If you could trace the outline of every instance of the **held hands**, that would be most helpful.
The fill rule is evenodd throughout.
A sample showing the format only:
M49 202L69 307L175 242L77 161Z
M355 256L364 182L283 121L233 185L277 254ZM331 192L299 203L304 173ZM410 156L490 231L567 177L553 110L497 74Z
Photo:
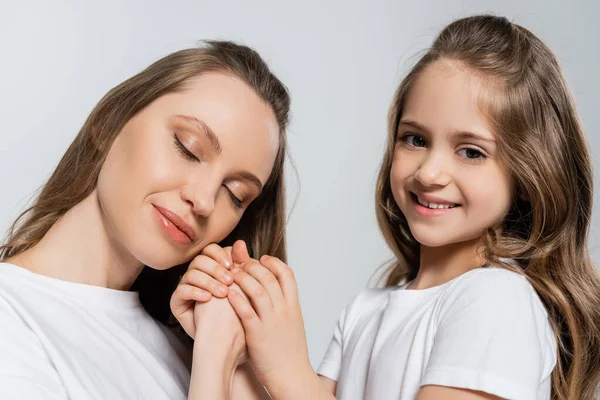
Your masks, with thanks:
M238 317L226 298L229 288L218 282L204 271L208 271L212 274L232 284L233 280L232 274L224 267L215 260L220 260L221 264L237 265L241 261L249 258L245 245L241 242L232 248L222 248L216 244L208 246L191 263L171 298L171 310L188 335L195 339L194 348L194 353L202 354L202 360L212 360L212 364L224 362L229 367L233 368L246 360L247 355L244 329ZM213 302L207 303L213 294L218 297Z
M213 296L220 298L228 297L229 302L243 326L248 351L256 377L274 396L278 392L296 391L300 386L307 384L311 387L317 378L310 365L302 316L298 300L296 280L292 271L285 263L275 257L265 256L261 257L260 262L249 257L244 241L237 241L232 248L222 248L215 244L209 246L190 264L190 268L184 276L171 301L171 309L188 334L194 336L196 326L214 327L215 320L194 321L193 315L195 302L207 302ZM234 289L226 288L233 283ZM206 305L198 304L197 309ZM218 289L224 286L226 290Z
M206 303L214 296L218 298L226 298L229 292L229 287L233 282L233 274L229 271L234 265L237 266L250 260L244 241L237 241L233 247L222 248L216 244L212 244L204 248L200 255L191 262L187 271L182 278L171 298L170 307L173 314L189 336L194 338L196 333L196 325L194 321L194 311L196 303Z
M312 372L308 356L304 326L297 294L297 287L293 271L284 263L275 257L263 256L260 261L252 260L242 265L240 270L234 272L234 280L248 297L249 301L236 290L230 290L228 299L242 322L246 336L246 342L253 369L259 381L274 395L281 384L290 383L303 373Z

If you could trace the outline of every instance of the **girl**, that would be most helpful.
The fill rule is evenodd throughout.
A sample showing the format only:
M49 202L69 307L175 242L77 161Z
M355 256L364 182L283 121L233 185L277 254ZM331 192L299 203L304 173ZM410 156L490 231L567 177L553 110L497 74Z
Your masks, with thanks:
M250 298L249 302L230 289L228 299L242 321L253 371L275 399L375 399L594 399L600 378L600 280L587 250L587 236L592 205L592 179L589 155L581 126L555 56L534 34L502 17L477 16L456 21L446 27L398 88L390 111L388 144L377 183L377 215L382 232L397 258L388 275L386 289L362 291L343 312L317 376L309 364L293 274L281 260L267 256L245 263L233 279ZM218 269L203 262L204 273L214 276Z
M169 299L188 263L209 243L227 244L241 238L249 244L252 254L273 253L285 259L285 218L283 169L286 144L285 135L290 103L288 92L253 49L228 42L208 42L205 46L172 53L109 91L92 112L31 208L24 212L13 226L5 244L0 249L0 381L1 399L187 399L192 351L169 330ZM195 338L202 342L202 335L212 334L209 320ZM220 310L219 304L204 308L205 314ZM241 383L250 382L242 372ZM194 361L203 359L194 352Z

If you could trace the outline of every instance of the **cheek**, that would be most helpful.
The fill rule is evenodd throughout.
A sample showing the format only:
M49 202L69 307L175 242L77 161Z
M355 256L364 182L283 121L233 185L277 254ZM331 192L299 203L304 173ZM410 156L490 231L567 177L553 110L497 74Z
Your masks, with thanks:
M214 211L209 220L205 236L203 240L204 246L210 243L219 243L229 235L237 226L243 214L237 212L229 203L229 199L227 199L222 196L218 200Z
M402 157L398 154L399 152L397 151L394 156L391 167L389 176L390 180L391 189L395 196L401 192L404 186L409 179L411 175L411 171L410 160L406 157Z
M111 184L118 193L122 193L121 198L127 193L134 198L145 196L155 192L165 191L178 186L185 173L181 166L181 162L165 135L158 132L137 129L130 132L124 132L121 140L111 150L105 163L111 174Z
M483 174L472 176L465 175L461 181L461 185L463 194L471 211L480 215L482 219L493 219L493 224L504 217L510 206L512 197L511 194L511 183L505 174L494 171L491 173Z
M400 185L403 180L402 167L398 159L397 153L394 155L391 166L389 175L390 181L391 186L393 191Z

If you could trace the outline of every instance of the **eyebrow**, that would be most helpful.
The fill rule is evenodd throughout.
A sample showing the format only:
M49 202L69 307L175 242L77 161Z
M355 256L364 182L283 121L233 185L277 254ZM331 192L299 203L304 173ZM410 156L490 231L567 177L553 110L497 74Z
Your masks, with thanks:
M176 118L185 120L185 121L194 126L201 132L205 135L214 151L218 154L222 153L222 148L220 144L219 140L217 136L214 132L207 124L200 120L194 117L182 115L177 115Z
M217 136L207 124L200 120L194 117L182 115L178 115L175 117L182 119L191 124L199 128L206 136L214 150L218 154L222 153L222 148L219 141ZM253 174L245 171L238 174L239 177L243 179L256 186L261 193L264 186L260 179Z
M486 138L480 135L467 131L454 131L452 136L456 136L460 138L467 139L472 139L484 141L493 144L495 143L495 140ZM401 120L398 124L408 125L420 130L427 132L430 132L426 127L414 121L410 120Z
M256 177L256 176L249 172L240 172L238 175L245 180L252 184L256 186L260 193L261 191L262 193L263 185L263 184L260 179Z

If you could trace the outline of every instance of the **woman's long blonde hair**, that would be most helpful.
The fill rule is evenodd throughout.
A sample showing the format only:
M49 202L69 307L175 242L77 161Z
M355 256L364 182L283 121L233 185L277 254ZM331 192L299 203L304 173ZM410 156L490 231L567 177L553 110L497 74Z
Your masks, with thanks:
M546 307L558 342L558 362L552 374L552 399L594 399L600 380L600 277L588 253L588 233L592 207L592 170L584 133L556 58L544 43L529 31L501 17L489 16L475 16L454 21L441 32L429 50L416 64L399 86L389 113L388 128L388 144L377 182L377 215L380 228L397 259L387 275L387 286L416 278L419 266L419 244L412 235L405 219L393 198L390 186L390 176L398 124L407 95L419 74L429 65L440 59L457 60L486 81L492 94L482 105L497 136L500 153L516 182L514 201L500 234L490 229L482 241L486 262L518 272L527 277ZM518 261L518 267L502 262L502 257Z
M161 96L181 90L189 79L210 72L221 72L233 75L245 82L272 108L280 129L279 149L273 169L260 197L251 203L235 229L221 244L227 245L238 239L246 240L251 256L270 254L286 261L285 224L286 220L284 174L283 170L286 153L286 129L289 117L290 99L286 88L270 70L258 53L248 47L225 41L207 41L201 46L172 53L154 63L141 72L110 90L95 107L49 179L31 206L19 216L10 229L5 244L0 247L0 261L17 255L37 244L59 218L89 195L96 187L99 173L113 141L127 122L140 111ZM165 271L156 271L146 266L131 289L139 291L142 302L151 315L163 322L170 322L169 299L187 265L181 265Z

